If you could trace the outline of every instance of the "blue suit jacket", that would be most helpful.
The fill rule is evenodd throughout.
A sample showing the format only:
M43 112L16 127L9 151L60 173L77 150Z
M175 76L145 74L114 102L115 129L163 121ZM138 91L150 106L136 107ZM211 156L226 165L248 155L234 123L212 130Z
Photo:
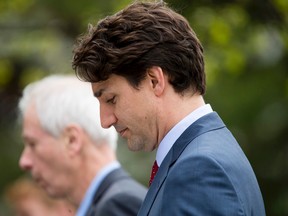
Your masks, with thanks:
M214 112L204 116L188 127L174 144L162 163L157 173L137 216L185 216L236 216L240 215L251 216L264 216L265 212L263 200L255 175L248 160L230 131L226 127L218 115Z

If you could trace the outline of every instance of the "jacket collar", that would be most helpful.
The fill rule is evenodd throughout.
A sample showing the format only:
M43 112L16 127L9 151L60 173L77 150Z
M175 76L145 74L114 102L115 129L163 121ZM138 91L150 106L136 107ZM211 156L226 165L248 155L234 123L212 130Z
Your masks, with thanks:
M176 161L187 146L194 139L198 136L209 131L214 130L225 127L225 125L221 119L216 112L212 112L202 117L188 127L175 142L163 161L148 191L144 201L138 214L138 216L144 216L148 215L151 208L161 186L165 180L168 172L170 168Z

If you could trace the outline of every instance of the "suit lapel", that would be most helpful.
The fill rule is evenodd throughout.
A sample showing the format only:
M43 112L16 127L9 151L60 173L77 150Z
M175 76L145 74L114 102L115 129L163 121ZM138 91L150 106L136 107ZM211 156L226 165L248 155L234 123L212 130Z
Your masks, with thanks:
M128 178L128 174L121 168L117 168L119 169L114 170L104 178L102 182L96 192L93 198L93 204L91 204L87 214L85 215L94 215L94 206L96 206L96 204L101 198L112 184L120 179L124 178Z
M170 166L177 160L180 155L184 150L189 143L197 137L202 134L207 132L225 127L225 125L221 119L216 112L213 112L206 115L199 119L194 123L189 126L181 135L177 140L173 146L170 151L172 155L171 158Z
M222 121L216 112L211 113L206 115L202 117L188 127L175 142L163 161L148 191L142 206L139 212L138 216L144 216L148 215L151 208L158 192L160 188L167 176L170 167L173 165L189 143L198 136L209 131L225 127L224 123Z

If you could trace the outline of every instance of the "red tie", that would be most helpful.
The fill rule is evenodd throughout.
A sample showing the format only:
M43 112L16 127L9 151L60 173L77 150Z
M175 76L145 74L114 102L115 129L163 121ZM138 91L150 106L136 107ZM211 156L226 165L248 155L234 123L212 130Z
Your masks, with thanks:
M158 168L157 161L155 160L153 165L150 178L149 185L150 186L157 172L159 167Z

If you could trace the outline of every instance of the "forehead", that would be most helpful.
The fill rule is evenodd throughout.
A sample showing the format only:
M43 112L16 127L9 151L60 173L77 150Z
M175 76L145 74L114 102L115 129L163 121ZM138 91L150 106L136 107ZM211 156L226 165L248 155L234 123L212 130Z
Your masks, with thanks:
M41 126L37 113L34 106L30 106L24 114L23 117L22 136L24 140L28 141L29 140L34 139L41 136L47 136L48 134Z
M99 82L93 83L91 84L94 96L98 98L99 98L103 95L101 94L111 93L115 93L115 91L120 91L118 90L124 87L128 87L126 86L130 84L128 82L124 77L112 74L107 80Z

